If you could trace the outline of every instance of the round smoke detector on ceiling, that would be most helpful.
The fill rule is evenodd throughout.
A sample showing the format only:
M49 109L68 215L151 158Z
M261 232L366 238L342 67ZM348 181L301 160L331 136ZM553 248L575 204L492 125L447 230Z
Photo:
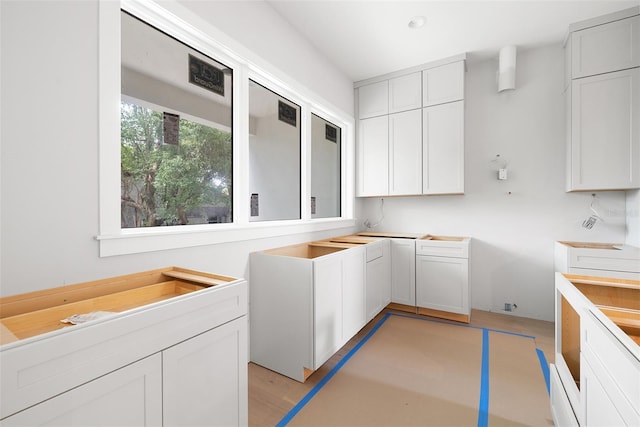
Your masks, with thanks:
M423 16L417 16L415 17L414 17L409 21L408 26L413 29L417 29L420 28L425 25L427 19Z

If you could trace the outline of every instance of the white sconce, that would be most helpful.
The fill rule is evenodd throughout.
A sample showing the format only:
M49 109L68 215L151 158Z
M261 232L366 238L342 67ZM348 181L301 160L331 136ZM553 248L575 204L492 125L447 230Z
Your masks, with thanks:
M498 90L500 92L507 90L511 90L515 89L516 65L516 46L506 46L499 50Z

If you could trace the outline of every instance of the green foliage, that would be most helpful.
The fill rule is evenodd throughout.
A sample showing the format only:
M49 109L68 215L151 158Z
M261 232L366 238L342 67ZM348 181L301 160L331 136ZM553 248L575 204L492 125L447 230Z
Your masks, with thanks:
M230 133L182 118L179 122L179 146L163 144L163 114L134 104L121 102L121 185L122 227L134 227L163 225L186 224L196 216L201 217L200 222L207 222L206 207L221 207L231 211L232 145Z

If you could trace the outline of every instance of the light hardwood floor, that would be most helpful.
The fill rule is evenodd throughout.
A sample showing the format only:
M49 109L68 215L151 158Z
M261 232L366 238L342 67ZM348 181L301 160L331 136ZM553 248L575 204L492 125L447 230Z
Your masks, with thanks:
M252 363L249 364L249 426L274 426L289 412L291 408L309 392L370 330L380 319L385 313L394 310L385 310L370 322L353 338L320 368L309 377L305 383L301 383ZM542 321L483 311L473 310L470 324L474 326L483 327L534 336L536 340L537 347L543 351L549 363L554 363L554 326L553 322Z

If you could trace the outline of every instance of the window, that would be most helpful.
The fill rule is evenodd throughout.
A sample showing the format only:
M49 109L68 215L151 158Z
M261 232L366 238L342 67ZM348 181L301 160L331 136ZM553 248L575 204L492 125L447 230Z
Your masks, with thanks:
M121 166L121 228L128 228L221 223L232 222L232 137L231 128L232 106L232 71L226 66L174 39L126 13L122 12L121 71L122 99L120 104Z
M339 217L341 210L341 147L342 135L341 128L315 114L312 114L311 133L311 218L324 218Z
M285 75L278 66L271 65L176 4L122 0L118 2L99 2L99 175L100 224L98 237L101 257L189 247L339 229L353 226L354 184L354 121L351 115L337 111L322 98L297 83L294 76ZM252 155L251 143L257 142L252 115L250 79L274 96L285 117L277 125L297 135L287 152L295 162L287 163L287 183L264 182L257 187L250 181L258 176L252 161L268 166L269 162ZM332 160L339 151L339 172L334 172L335 163L318 162L311 134L314 118L312 112L336 129L336 142L332 147ZM257 192L259 215L267 214L267 198L287 197L289 201L275 204L292 204L285 213L266 218L251 217L251 196ZM333 193L331 202L324 201L318 186L331 173L332 179L328 187ZM150 163L145 167L153 173L145 174L143 153L161 158L163 163ZM189 80L190 65L198 65L207 71ZM139 140L148 141L153 149L141 149ZM145 188L145 178L154 183L152 198L151 187ZM312 213L312 198L316 199L317 213ZM269 194L276 187L275 195Z
M251 203L250 210L250 221L289 220L301 218L301 171L300 167L301 159L301 107L253 81L249 81L249 150L250 154L249 169Z

